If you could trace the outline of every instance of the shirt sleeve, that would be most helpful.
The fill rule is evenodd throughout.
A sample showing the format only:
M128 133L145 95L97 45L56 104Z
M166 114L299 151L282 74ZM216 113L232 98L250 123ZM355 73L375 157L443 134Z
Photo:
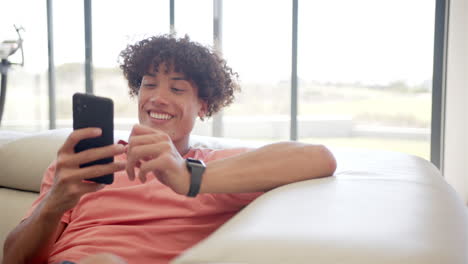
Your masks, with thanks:
M22 219L21 221L22 221L30 217L34 211L41 202L46 196L52 186L54 182L54 178L56 169L56 161L54 161L47 169L44 174L43 177L41 184L39 197L35 200L30 208ZM71 210L69 210L62 216L61 221L67 224L70 222Z

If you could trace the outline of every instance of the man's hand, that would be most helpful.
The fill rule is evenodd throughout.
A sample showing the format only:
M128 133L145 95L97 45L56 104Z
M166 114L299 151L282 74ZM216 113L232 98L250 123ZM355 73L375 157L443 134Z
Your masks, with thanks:
M54 183L49 192L45 205L50 211L58 214L62 214L75 206L84 194L97 191L103 188L105 185L84 180L101 176L125 169L125 162L115 162L103 165L96 165L80 169L79 165L100 159L114 156L124 152L124 146L116 144L98 148L91 149L77 153L74 152L74 148L77 143L83 139L97 137L101 135L102 131L98 128L84 128L72 132L58 152Z
M129 141L127 153L128 157L127 165L126 169L130 180L135 180L135 174L134 167L139 167L140 169L138 176L141 182L145 182L147 178L146 175L151 171L157 179L177 193L184 194L188 193L190 175L184 160L174 145L169 135L161 131L144 126L139 125L135 125L132 130Z

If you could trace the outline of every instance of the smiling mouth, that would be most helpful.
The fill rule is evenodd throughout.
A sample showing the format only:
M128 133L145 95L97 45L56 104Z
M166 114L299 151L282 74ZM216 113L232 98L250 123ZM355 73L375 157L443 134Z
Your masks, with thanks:
M155 118L153 119L164 120L169 120L173 118L173 116L169 114L165 113L160 113L156 112L148 111L150 117Z

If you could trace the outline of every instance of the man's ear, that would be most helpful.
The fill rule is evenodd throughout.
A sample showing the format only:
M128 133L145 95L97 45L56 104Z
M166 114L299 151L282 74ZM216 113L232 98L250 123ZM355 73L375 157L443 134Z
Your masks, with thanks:
M208 106L206 101L202 100L200 100L201 106L200 111L199 109L198 114L199 118L203 121L204 117L205 117L208 110Z

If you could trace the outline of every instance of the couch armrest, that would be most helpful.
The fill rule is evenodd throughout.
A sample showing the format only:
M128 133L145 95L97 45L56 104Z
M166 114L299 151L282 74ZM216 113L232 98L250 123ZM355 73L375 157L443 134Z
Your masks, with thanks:
M361 171L344 170L331 177L295 183L278 188L261 196L209 237L174 260L173 264L196 263L331 263L363 264L372 263L410 263L414 264L447 263L468 263L468 233L466 208L453 190L445 182L433 165L421 159L415 159L403 154L387 155L394 163L382 163L381 166L397 172L393 177L375 168L382 156L382 152L374 152L371 162L375 165L366 167L356 159L355 167L363 166ZM346 158L352 161L353 157L337 153L338 160ZM353 151L351 155L362 156L358 151Z
M71 130L69 129L62 129L58 130L51 130L39 133L32 134L17 138L0 146L0 163L2 167L2 176L0 180L0 186L22 190L35 192L39 192L41 182L43 174L47 167L56 157L57 151Z
M7 188L17 189L26 191L39 192L42 178L46 169L57 156L57 152L73 129L68 128L64 129L49 130L37 133L29 134L18 132L13 132L3 131L0 135L0 164L2 171L2 177L0 177L0 186ZM129 131L115 130L114 133L115 141L128 138Z

